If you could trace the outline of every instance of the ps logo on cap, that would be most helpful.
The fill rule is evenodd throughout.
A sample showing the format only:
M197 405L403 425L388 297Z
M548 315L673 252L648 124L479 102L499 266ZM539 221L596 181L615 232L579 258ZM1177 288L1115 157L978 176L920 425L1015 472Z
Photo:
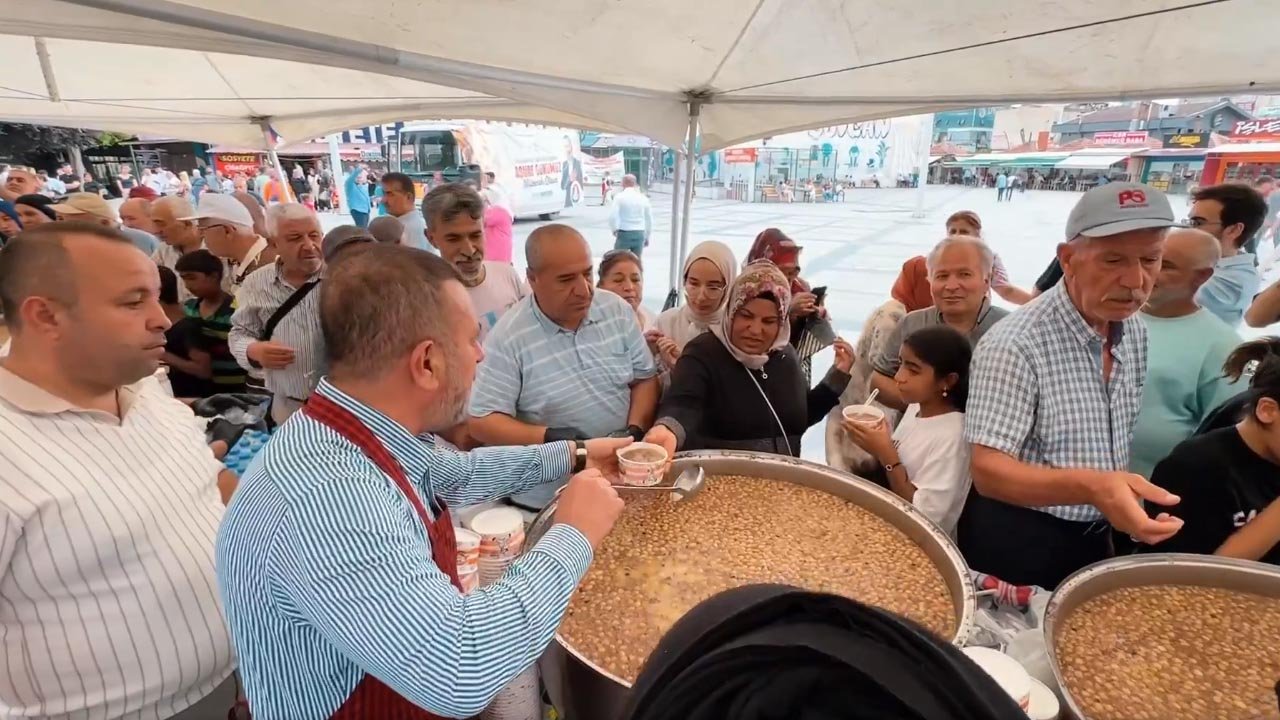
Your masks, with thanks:
M1122 191L1118 195L1118 200L1120 207L1143 207L1147 205L1146 193L1141 190L1135 189Z
M1175 224L1173 211L1166 195L1158 189L1137 183L1123 182L1111 182L1091 189L1082 196L1070 214L1066 228L1066 239L1070 240L1080 236L1103 237L1137 230L1170 228Z

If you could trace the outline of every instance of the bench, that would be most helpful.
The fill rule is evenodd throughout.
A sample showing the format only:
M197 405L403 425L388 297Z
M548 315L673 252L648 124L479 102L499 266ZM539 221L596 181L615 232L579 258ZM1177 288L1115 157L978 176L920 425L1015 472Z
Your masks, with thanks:
M760 186L761 202L780 201L780 197L776 188L771 185Z

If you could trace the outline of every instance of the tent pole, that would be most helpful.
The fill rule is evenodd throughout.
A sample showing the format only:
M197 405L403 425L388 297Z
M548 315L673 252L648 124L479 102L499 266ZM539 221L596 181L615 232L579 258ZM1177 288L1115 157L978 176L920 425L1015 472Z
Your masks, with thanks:
M675 306L679 301L679 263L678 256L680 212L680 200L681 196L679 180L681 170L682 158L678 150L673 148L673 169L671 195L671 217L669 281L669 289L668 304Z
M691 99L689 103L690 115L686 144L685 167L685 187L683 191L683 205L680 218L681 226L680 231L679 254L673 263L673 268L682 267L687 254L689 225L692 199L696 180L695 174L696 152L698 137L698 120L700 112L701 100ZM676 289L676 283L673 279L672 288Z
M921 126L920 150L921 154L919 162L918 177L916 192L916 206L912 216L916 218L922 218L926 216L925 205L926 188L929 171L929 157L931 149L934 126L934 115L926 114Z
M328 138L328 146L332 189L341 187L338 183L343 182L343 174L337 134L330 134ZM343 208L347 206L347 201L344 194L344 190L340 190L337 194L338 201L333 210L340 214L344 212Z

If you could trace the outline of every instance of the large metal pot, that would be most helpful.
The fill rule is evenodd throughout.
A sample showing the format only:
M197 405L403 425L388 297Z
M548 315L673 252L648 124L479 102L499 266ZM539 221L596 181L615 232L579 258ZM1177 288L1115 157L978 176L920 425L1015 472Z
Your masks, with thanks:
M1067 706L1074 717L1087 720L1064 680L1057 654L1059 637L1071 613L1088 600L1121 588L1167 585L1188 585L1251 593L1280 599L1280 567L1261 563L1213 556L1173 553L1129 556L1100 562L1081 569L1062 582L1051 596L1046 609L1044 629L1048 658Z
M687 468L701 465L708 475L738 475L767 478L803 485L844 498L885 519L917 543L940 570L953 598L958 626L953 642L962 645L973 628L976 598L965 560L945 533L911 505L892 493L863 479L820 465L783 456L741 451L698 451L678 454L672 463L668 481ZM610 674L581 655L558 635L539 661L543 679L553 703L562 716L572 720L614 720L623 709L630 687L630 683ZM537 516L527 534L530 547L549 526L555 507L552 503Z

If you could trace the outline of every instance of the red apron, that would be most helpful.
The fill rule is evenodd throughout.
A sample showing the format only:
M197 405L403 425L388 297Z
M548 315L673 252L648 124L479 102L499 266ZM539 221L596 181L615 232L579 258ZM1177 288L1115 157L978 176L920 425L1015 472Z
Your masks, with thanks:
M457 573L456 540L448 508L440 501L441 511L433 522L399 463L380 440L352 413L320 394L313 393L302 408L304 414L332 429L361 449L380 470L391 478L404 496L409 500L427 531L433 560L438 568L449 577L453 585L461 591L461 584ZM400 696L392 689L371 675L365 674L351 694L332 716L330 720L434 720L439 717Z

